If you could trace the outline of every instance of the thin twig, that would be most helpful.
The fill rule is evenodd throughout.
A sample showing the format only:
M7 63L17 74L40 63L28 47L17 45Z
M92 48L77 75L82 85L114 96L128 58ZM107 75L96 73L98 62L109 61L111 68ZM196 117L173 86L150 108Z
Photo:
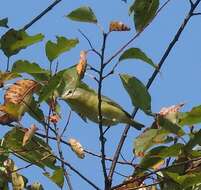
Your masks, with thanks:
M56 0L43 11L31 21L23 27L23 30L26 30L30 27L36 22L39 20L46 14L54 7L63 0Z
M9 70L10 62L10 58L8 56L7 61L6 68L6 72L10 71Z
M64 160L63 152L61 146L61 136L60 136L58 131L57 126L58 125L54 124L55 130L57 132L56 135L57 142L56 140L57 144L57 147L59 154L60 159L63 160ZM64 175L69 188L69 190L73 190L73 189L70 178L66 170L64 163L61 161L61 166L64 172Z
M155 79L160 70L171 51L178 40L184 29L186 25L189 21L192 16L193 12L200 2L201 0L197 0L193 7L194 8L191 8L188 14L179 28L176 34L171 42L167 48L164 54L159 62L158 67L153 73L148 82L146 86L147 89L149 89L149 88ZM129 132L130 126L128 125L126 125L125 129L122 135L116 151L114 157L109 174L109 180L112 181L113 174L115 169L116 165L118 159L122 148L125 140L127 136L128 130ZM138 108L135 108L133 112L132 117L134 118L138 110Z
M61 137L63 137L63 136L66 131L70 121L72 111L70 109L69 115L68 113L68 117L66 123L66 124L61 134Z
M70 164L64 160L63 160L56 156L54 156L56 159L62 162L74 172L79 176L85 181L89 184L94 188L97 190L102 190L100 188L95 185L95 184L88 179L76 169Z
M131 166L134 168L136 167L136 165L130 162L126 161L118 161L117 163L119 164ZM97 154L85 149L84 152L95 157L101 158L101 155L99 154ZM114 158L105 157L105 160L110 161L114 160L112 159Z
M88 37L83 33L85 32L82 32L79 28L78 30L82 36L86 39L92 51L96 53L100 58L101 56L101 55L93 46L91 42Z
M108 34L103 33L103 42L101 52L101 56L100 71L99 75L98 92L98 110L99 128L99 132L100 138L99 138L101 145L101 160L103 172L105 183L105 190L108 190L110 186L108 179L106 166L106 162L105 157L106 157L105 152L105 140L106 142L104 135L102 119L102 107L101 109L102 101L102 95L101 97L102 87L103 74L104 66L104 59L107 35Z

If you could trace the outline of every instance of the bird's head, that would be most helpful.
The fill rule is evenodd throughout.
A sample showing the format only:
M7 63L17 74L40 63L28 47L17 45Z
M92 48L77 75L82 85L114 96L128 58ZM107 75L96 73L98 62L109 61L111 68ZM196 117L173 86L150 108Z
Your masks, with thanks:
M79 99L79 98L81 95L82 94L81 89L77 88L69 88L71 89L67 89L62 95L61 98L65 100L75 99Z

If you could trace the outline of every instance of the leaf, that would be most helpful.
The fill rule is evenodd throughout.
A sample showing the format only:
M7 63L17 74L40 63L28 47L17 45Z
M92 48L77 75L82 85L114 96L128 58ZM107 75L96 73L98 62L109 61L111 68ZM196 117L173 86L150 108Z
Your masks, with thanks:
M51 62L55 59L61 54L68 51L74 47L79 43L78 39L68 39L64 37L60 36L56 36L57 40L57 42L55 43L51 41L48 41L46 44L45 51L46 49L46 55L49 61Z
M74 10L65 17L67 17L72 20L82 22L97 23L97 19L95 15L90 7L83 6L83 7L78 8Z
M6 56L9 57L16 54L21 50L26 48L26 47L38 42L42 40L43 40L44 36L42 34L38 34L33 36L29 36L26 32L22 30L17 30L11 29L3 35L0 42L1 44L1 48Z
M185 134L181 127L176 124L173 123L169 120L162 117L160 117L159 116L158 121L159 126L172 133L177 135L178 136L183 136Z
M176 173L170 172L165 172L165 174L166 174L174 181L178 183L184 188L192 187L193 185L200 184L201 174L201 173L197 172L189 174L184 175L180 175Z
M2 105L0 105L0 123L4 125L7 124L8 124L14 121L19 121L23 115L27 110L28 109L32 99L33 94L37 88L37 86L38 86L36 82L32 80L19 80L8 88L5 93L4 96L4 104Z
M68 143L70 144L71 148L73 151L74 152L75 152L78 157L82 159L85 157L84 149L83 148L79 141L76 140L76 139L70 138L72 139L69 139Z
M49 145L45 143L42 139L34 135L28 144L24 146L22 146L23 138L25 133L24 129L18 126L14 128L5 134L4 139L4 145L9 149L17 156L24 160L25 161L32 163L42 168L47 167L52 168L50 169L54 169L58 168L55 165L56 160Z
M1 72L0 70L0 87L4 87L3 86L6 81L14 79L21 76L20 74L13 72Z
M39 93L39 102L45 101L46 100L50 97L51 97L53 93L59 86L61 82L63 75L64 71L60 71L49 80L47 85L45 85L42 87L40 92Z
M34 124L30 127L30 128L26 130L23 138L22 146L25 146L31 139L35 133L38 129Z
M64 181L64 172L62 168L60 168L54 171L52 176L51 177L49 173L45 173L43 174L47 177L61 188L63 187Z
M194 107L193 107L191 111L190 112L186 112L181 115L179 119L179 124L183 126L184 125L192 125L196 124L201 123L201 105L198 106Z
M185 149L188 153L190 153L194 150L193 149L196 145L200 145L201 147L201 137L200 139L201 135L201 131L200 129L197 133L196 132L192 138L191 136L191 138L185 146L184 150Z
M135 150L135 154L138 156L143 157L145 155L145 151L147 150L154 145L155 145L159 144L164 143L167 138L167 136L169 133L169 132L163 129L152 129L150 128L148 129L135 139L134 144Z
M38 105L36 101L33 96L32 98L28 111L27 109L28 114L39 122L39 123L44 124L45 118L42 110L40 109L39 104Z
M81 51L80 54L80 58L79 62L76 66L76 68L78 75L80 79L84 78L84 75L86 71L87 63L87 52L85 51Z
M135 0L133 5L131 5L130 9L130 13L133 13L134 11L134 21L136 29L139 32L143 30L152 20L154 17L159 6L159 0Z
M157 68L157 64L156 66L153 61L141 50L138 48L131 48L127 50L123 52L124 53L120 56L119 61L122 61L128 59L138 59L143 61L147 63L156 69Z
M44 190L43 186L39 183L37 182L33 183L33 184L28 186L27 189L28 190Z
M130 27L129 27L125 24L119 21L112 21L111 23L110 21L109 30L110 32L115 31L120 31L118 32L126 31L130 31Z
M161 146L155 147L148 152L146 154L141 161L139 165L139 168L138 173L140 170L140 172L144 171L148 168L153 168L153 169L159 164L163 163L166 158L171 157L178 157L183 151L183 149L184 145L179 143L168 147L169 146Z
M0 19L0 27L2 27L9 28L8 23L8 18L3 18L5 19Z
M161 108L161 110L159 112L159 116L163 116L166 120L167 119L173 123L176 124L178 123L179 115L180 115L179 111L184 105L184 103L180 103L182 104L173 105L169 107L165 107Z
M13 65L12 70L12 72L21 73L29 73L27 74L32 73L48 73L48 71L40 67L38 64L34 63L30 63L29 61L25 60L20 60L16 61Z
M7 159L4 163L4 165L6 169L8 174L10 175L12 184L13 190L23 190L25 186L26 182L26 178L25 178L21 175L16 172L17 168L13 160L9 159Z
M14 63L12 68L12 72L21 73L25 73L29 74L35 78L36 80L43 81L48 81L50 77L50 73L49 71L42 68L36 63L30 63L29 61L25 60L19 60Z
M146 113L150 113L151 111L151 97L148 92L148 91L142 82L135 77L130 76L125 74L121 74L120 77L124 87L127 91L132 101L132 104L136 107L140 108L141 109Z

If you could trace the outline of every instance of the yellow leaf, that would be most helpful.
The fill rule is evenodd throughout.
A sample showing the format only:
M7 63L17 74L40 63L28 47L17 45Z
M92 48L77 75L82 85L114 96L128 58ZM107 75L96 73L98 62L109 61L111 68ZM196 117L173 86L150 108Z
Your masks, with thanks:
M83 159L85 157L84 150L81 144L75 139L71 138L72 139L69 139L68 143L70 144L71 148L76 154L79 158Z
M38 129L35 125L33 125L28 129L27 130L24 135L23 139L22 146L24 146L30 141L32 137Z
M77 72L81 79L83 78L86 70L87 60L87 52L85 51L81 51L80 54L80 58L79 62L76 67Z
M129 27L123 23L119 21L113 21L111 22L110 23L109 30L110 32L115 31L129 31L130 29L130 27Z

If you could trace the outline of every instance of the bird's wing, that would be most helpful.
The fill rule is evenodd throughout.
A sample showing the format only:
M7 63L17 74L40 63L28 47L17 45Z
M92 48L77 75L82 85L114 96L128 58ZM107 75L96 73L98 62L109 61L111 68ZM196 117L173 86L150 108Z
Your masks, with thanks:
M120 105L109 98L105 96L102 96L102 100L113 106L114 106L122 110L128 117L132 118L130 114L123 109Z

